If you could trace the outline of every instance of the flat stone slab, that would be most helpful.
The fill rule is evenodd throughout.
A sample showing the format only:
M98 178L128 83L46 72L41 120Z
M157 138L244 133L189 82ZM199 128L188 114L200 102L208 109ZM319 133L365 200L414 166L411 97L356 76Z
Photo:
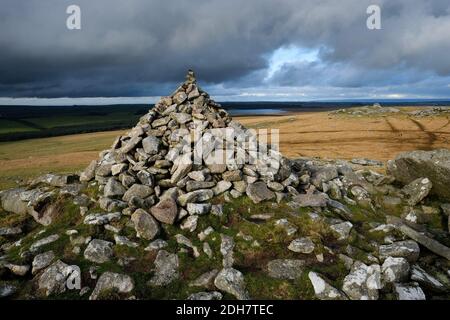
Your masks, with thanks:
M443 245L437 241L426 236L420 233L408 226L399 218L392 216L387 216L387 222L394 225L400 231L404 234L417 242L436 254L441 256L450 261L450 248Z
M304 269L305 263L303 260L291 259L279 259L271 261L267 264L268 275L273 278L280 279L289 279L293 280L301 276Z

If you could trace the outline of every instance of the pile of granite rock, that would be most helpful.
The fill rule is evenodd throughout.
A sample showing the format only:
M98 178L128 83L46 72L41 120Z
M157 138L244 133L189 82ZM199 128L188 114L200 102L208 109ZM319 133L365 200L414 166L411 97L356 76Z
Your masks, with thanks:
M195 216L209 213L220 209L211 206L207 201L224 193L226 199L238 198L245 193L256 203L266 200L280 200L299 185L299 178L291 169L291 163L270 145L259 143L255 132L245 128L237 122L233 121L225 110L197 86L194 74L190 71L185 82L169 97L163 97L148 114L142 117L137 125L125 135L117 138L110 149L102 152L99 161L93 161L80 177L81 182L97 181L104 195L99 199L101 208L109 212L121 212L132 216L134 220L154 220L153 224L161 223L172 224L178 222L191 224Z
M382 115L387 115L395 113L400 113L401 111L400 109L393 107L388 107L384 106L384 107L377 103L376 103L371 106L353 107L335 110L328 113L331 115L346 115L362 117L360 116Z
M332 116L344 115L357 117L368 116L386 116L395 114L399 114L406 115L411 117L420 118L425 117L446 116L450 114L450 109L448 106L440 107L427 106L421 107L418 110L408 111L406 109L402 108L383 106L377 103L373 104L375 105L369 106L355 107L351 107L335 110L328 113Z
M408 112L409 115L416 117L428 117L445 115L449 115L450 113L450 109L447 105L447 107L431 107L419 110Z

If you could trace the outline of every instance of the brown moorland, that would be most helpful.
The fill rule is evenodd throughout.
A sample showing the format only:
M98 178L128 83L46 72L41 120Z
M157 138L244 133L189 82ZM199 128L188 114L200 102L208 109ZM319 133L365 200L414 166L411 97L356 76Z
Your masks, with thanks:
M441 148L450 148L450 120L447 116L417 118L408 116L402 114L396 115L355 117L345 115L341 116L331 115L325 112L318 113L301 113L277 117L243 117L238 120L248 127L259 128L272 128L280 130L280 150L286 156L292 158L303 156L336 159L366 158L383 161L395 158L397 154L404 151L419 150L429 150Z

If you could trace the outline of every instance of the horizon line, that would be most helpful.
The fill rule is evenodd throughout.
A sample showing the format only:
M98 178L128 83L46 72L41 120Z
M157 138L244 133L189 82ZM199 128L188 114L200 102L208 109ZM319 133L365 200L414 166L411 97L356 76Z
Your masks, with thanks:
M0 97L0 106L72 106L85 106L96 105L100 106L119 105L153 105L163 96L153 96L151 97L88 97L72 98L68 97L48 98L27 97L23 98ZM261 100L257 99L253 100L242 99L244 100L232 99L227 100L223 99L213 99L219 103L305 103L343 103L347 102L358 103L363 103L367 102L374 103L417 102L450 102L450 98L410 98L406 97L398 98L338 98L291 100L269 99Z

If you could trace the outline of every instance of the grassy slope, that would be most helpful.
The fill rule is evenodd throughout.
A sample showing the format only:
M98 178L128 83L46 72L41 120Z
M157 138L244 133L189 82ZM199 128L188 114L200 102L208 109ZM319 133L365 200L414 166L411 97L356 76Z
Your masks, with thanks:
M252 299L315 299L314 292L308 276L309 271L319 272L333 286L340 288L348 271L342 261L338 259L338 253L346 253L347 244L353 247L353 257L367 264L371 264L370 254L377 256L377 250L373 243L384 243L384 233L377 234L369 231L372 227L370 221L384 222L384 211L371 212L360 208L350 207L353 213L352 223L354 227L347 240L340 241L324 220L313 220L307 212L315 211L309 208L292 209L284 202L277 204L269 202L254 204L245 196L224 204L224 216L207 215L200 217L196 232L192 233L182 230L176 225L161 225L163 229L159 237L168 242L167 252L178 252L180 266L179 271L180 277L169 285L164 287L153 287L147 284L154 274L154 260L157 252L143 251L150 241L137 238L134 228L128 224L129 217L125 216L111 224L131 240L140 244L138 248L114 245L114 256L110 262L100 264L99 274L108 271L129 274L135 281L135 290L133 294L139 299L184 299L191 294L206 289L197 287L192 287L188 284L205 272L222 267L222 257L220 253L221 234L231 236L235 239L234 256L234 267L244 274L247 288ZM20 247L15 247L8 252L8 261L19 264L26 263L21 253L37 240L53 234L60 234L60 239L41 248L40 252L53 250L57 258L67 263L79 266L82 272L82 286L88 286L93 290L95 283L89 276L89 267L96 264L83 259L82 254L74 254L70 238L65 232L69 229L78 231L77 236L92 236L113 242L113 233L102 228L83 224L79 210L70 199L60 195L55 201L59 208L59 215L50 227L41 227L28 215L15 215L0 213L0 227L24 225L29 233L23 239ZM294 280L273 279L267 275L267 263L275 259L301 259L305 264L300 276ZM175 234L182 234L190 239L201 252L202 244L196 234L210 226L215 230L205 238L213 250L213 255L210 259L203 253L196 259L191 249L181 252L187 247L176 243ZM290 242L297 237L310 237L316 245L314 252L310 254L295 253L287 249ZM15 298L24 299L37 294L36 283L31 281L31 275L19 280L20 290ZM293 235L288 236L282 228L276 226L276 220L286 218L298 231ZM82 297L76 292L68 291L64 294L48 297L52 299L87 299L90 293ZM273 215L269 221L262 223L251 222L251 215L257 213L269 213ZM123 267L117 263L120 259L131 257L138 259ZM95 186L83 192L95 197L99 194ZM107 292L102 298L119 298L116 292ZM339 217L328 211L322 211L321 216L331 218ZM101 212L97 205L89 207L89 212ZM214 203L224 203L223 196L212 199ZM391 295L380 292L382 299L392 299ZM316 255L322 255L324 262L319 262ZM0 237L0 245L7 240ZM225 298L232 300L232 296L225 294ZM85 249L87 245L81 245L81 250ZM332 248L334 254L330 253L328 248ZM17 236L11 240L17 240L21 236Z
M127 225L128 217L124 217L119 221L113 223L115 227L123 228L123 233L133 241L140 243L140 247L135 249L124 246L114 246L114 260L100 265L99 274L108 271L126 273L132 276L136 283L135 295L141 299L185 299L189 294L205 290L201 288L190 287L189 283L205 272L221 268L222 260L220 253L220 233L234 237L236 244L234 251L235 267L245 274L247 286L251 297L255 299L314 299L312 287L307 277L308 271L313 270L325 275L333 285L340 286L346 273L343 264L329 254L324 245L339 247L348 244L338 242L326 224L312 221L306 213L306 209L291 210L285 203L278 205L270 203L253 204L248 198L242 197L224 205L223 217L211 215L200 217L197 229L197 233L211 225L215 231L206 238L215 253L210 259L204 253L198 258L194 258L191 250L179 254L180 264L180 279L163 288L149 287L147 283L153 275L153 262L155 258L155 252L147 252L143 250L150 242L136 237L134 229ZM94 264L73 253L69 238L64 232L69 229L78 230L78 236L99 236L100 229L83 224L77 208L67 198L59 197L55 201L59 204L61 213L51 227L44 228L36 224L30 216L10 215L5 216L0 212L0 226L22 225L26 223L31 231L22 241L22 246L8 251L8 260L17 263L24 263L21 253L37 240L53 234L60 234L60 240L42 247L41 251L53 250L58 258L67 263L77 265L82 269L83 286L87 285L93 288L96 284L88 276L89 266ZM270 278L267 274L266 266L269 261L277 258L302 259L306 264L303 274L297 280L283 280ZM166 250L176 252L185 247L176 243L175 234L182 234L191 239L194 245L201 250L202 244L197 238L195 233L180 230L178 226L162 225L163 229L161 237L168 241L169 246ZM316 244L315 253L310 255L294 253L286 249L293 239L300 236L310 236ZM281 218L286 218L299 229L296 235L287 236L284 230L274 226L275 220ZM266 223L258 224L248 221L249 217L253 214L262 212L273 213L273 218ZM34 284L29 281L20 291L16 298L25 298L30 294L36 294ZM118 259L132 256L138 258L137 262L125 267L117 265ZM65 294L52 297L58 299L81 299L76 293L66 292ZM113 242L113 234L109 231L102 231L101 238ZM324 255L325 263L319 263L314 255L320 253ZM251 240L236 236L240 232L252 238ZM223 197L214 198L214 203L223 203ZM92 207L89 212L97 212L100 208ZM349 242L354 244L355 240L351 238ZM254 241L260 243L256 247ZM225 298L233 298L227 294Z
M0 190L14 186L18 180L24 179L48 172L62 173L69 172L73 172L82 169L93 159L97 158L98 152L108 148L116 136L121 134L123 131L114 131L112 132L106 132L85 134L39 139L26 140L15 142L0 143Z

